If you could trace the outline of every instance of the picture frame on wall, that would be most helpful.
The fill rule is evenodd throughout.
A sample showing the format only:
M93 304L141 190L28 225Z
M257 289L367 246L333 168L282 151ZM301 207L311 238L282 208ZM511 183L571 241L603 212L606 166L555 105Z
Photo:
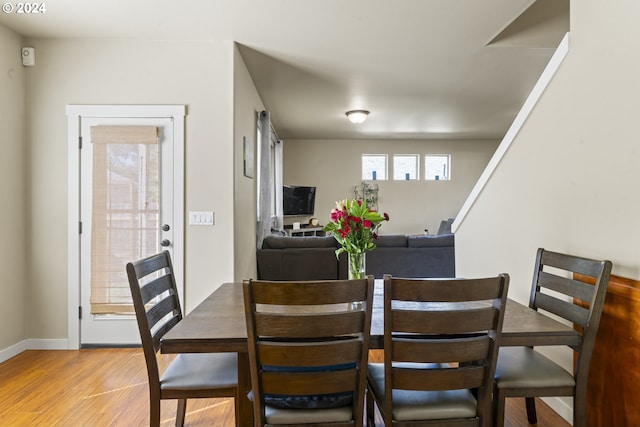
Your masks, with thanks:
M243 136L243 160L244 176L254 179L254 145L252 140L248 140L246 136Z

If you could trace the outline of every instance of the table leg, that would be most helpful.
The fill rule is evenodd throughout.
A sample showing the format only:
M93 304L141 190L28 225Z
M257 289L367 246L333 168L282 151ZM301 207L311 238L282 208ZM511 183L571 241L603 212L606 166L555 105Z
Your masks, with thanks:
M253 426L253 409L252 402L247 398L248 394L251 389L250 372L248 353L244 352L240 352L238 355L238 394L237 398L239 416L236 422L236 427L244 427Z

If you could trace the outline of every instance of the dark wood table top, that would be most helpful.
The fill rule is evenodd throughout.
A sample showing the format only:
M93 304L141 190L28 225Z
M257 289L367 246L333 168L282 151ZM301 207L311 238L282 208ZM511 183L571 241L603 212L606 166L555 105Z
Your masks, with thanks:
M164 353L209 352L247 352L247 340L242 289L242 283L225 283L218 288L169 332L163 337L160 350ZM506 308L501 342L501 346L577 344L580 336L570 327L513 300L508 300ZM376 280L370 348L383 349L383 327L382 284Z

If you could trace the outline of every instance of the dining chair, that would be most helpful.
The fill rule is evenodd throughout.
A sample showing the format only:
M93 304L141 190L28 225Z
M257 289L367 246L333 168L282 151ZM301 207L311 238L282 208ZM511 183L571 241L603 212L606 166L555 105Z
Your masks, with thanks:
M386 427L395 426L443 426L456 427L491 426L491 401L493 378L501 333L509 281L507 273L494 277L471 279L413 279L384 276L384 363L370 363L368 375L367 425L375 426L375 408L377 407Z
M237 397L237 353L198 353L177 355L161 373L157 356L161 338L178 323L183 319L172 264L169 252L164 252L133 262L127 263L126 268L147 368L150 400L150 426L160 426L161 399L178 399L176 426L183 426L186 410L186 399L191 398L202 398ZM235 404L236 424L238 419L238 403L236 398Z
M373 275L364 279L352 280L304 281L299 282L244 280L243 286L248 342L254 421L255 427L289 425L304 426L359 427L363 426L364 402L374 284Z
M535 310L543 310L574 324L580 335L579 344L570 346L574 353L574 363L573 372L568 371L531 347L504 347L500 349L495 377L494 396L494 415L497 426L504 426L505 398L510 397L525 397L527 415L529 424L537 424L534 397L573 396L573 427L586 426L586 394L590 362L608 285L612 265L610 261L589 259L545 250L540 248L537 253L529 306ZM595 278L595 286L573 279L575 273Z

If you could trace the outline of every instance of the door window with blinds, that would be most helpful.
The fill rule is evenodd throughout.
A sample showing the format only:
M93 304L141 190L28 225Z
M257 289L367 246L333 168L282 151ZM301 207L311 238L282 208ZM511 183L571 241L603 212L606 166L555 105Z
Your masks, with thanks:
M158 129L154 126L92 126L91 131L93 154L92 221L91 234L91 314L114 314L134 312L127 278L124 266L132 259L140 259L160 251L160 211L161 207L160 174L160 154L158 142Z

